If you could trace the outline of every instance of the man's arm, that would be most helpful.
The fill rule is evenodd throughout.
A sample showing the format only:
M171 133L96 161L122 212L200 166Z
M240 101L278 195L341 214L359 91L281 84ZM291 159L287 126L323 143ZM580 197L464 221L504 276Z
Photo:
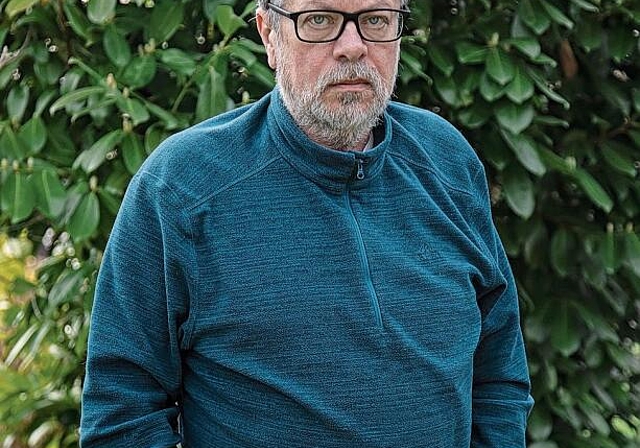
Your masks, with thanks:
M92 316L88 350L87 368L82 400L81 443L82 447L175 447L181 440L176 428L181 377L180 343L183 339L182 322L186 314L189 281L185 264L190 258L190 242L184 232L174 194L159 180L149 175L138 175L131 182L108 244L99 274Z
M530 395L530 383L526 357L521 329L517 293L514 279L505 253L490 215L490 204L484 170L477 177L477 186L483 194L485 211L483 221L480 225L483 237L496 262L495 287L478 299L482 314L482 330L479 344L474 359L472 434L471 448L522 448L526 446L525 439L526 421L534 401Z

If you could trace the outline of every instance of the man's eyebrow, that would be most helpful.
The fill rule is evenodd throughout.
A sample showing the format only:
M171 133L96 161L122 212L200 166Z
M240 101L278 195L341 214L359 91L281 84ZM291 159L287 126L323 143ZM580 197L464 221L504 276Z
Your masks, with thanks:
M338 10L342 10L342 8L336 6L334 2L330 2L319 0L312 0L301 7L297 10L321 9ZM386 8L395 9L400 8L393 2L386 1L382 0L380 4L361 9L365 10L370 9Z

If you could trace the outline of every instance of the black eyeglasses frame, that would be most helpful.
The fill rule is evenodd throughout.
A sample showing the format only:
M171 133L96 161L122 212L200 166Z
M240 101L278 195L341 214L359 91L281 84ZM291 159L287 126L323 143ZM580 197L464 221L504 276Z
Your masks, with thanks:
M378 43L385 43L397 41L402 37L402 30L410 11L405 9L381 8L376 8L357 11L353 13L349 13L341 11L328 9L317 9L294 12L290 12L267 1L265 7L266 10L272 9L276 13L285 17L293 21L296 37L301 41L307 43L326 43L335 41L339 39L343 33L348 22L353 22L361 39L364 41ZM316 12L328 12L340 14L344 19L341 27L335 38L319 41L303 39L300 36L298 28L298 19L301 15ZM363 34L360 28L358 18L361 14L373 11L389 11L399 13L402 17L402 27L400 27L397 37L387 40L377 40L367 39Z

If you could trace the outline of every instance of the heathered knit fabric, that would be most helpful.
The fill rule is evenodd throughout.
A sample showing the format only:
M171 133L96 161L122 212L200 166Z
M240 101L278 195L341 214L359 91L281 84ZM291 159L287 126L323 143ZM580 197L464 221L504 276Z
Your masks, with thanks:
M83 447L170 447L181 441L184 448L395 447L461 448L523 448L526 417L532 404L514 280L491 219L487 185L481 164L463 137L436 114L393 102L386 111L377 146L365 153L331 151L312 142L296 126L276 90L255 104L214 118L169 138L154 152L131 182L105 254L95 297L82 408L81 438Z

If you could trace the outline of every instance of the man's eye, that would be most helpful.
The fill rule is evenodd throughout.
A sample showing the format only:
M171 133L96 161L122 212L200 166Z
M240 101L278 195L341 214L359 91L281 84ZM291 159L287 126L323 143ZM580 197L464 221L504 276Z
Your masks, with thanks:
M386 18L382 16L367 16L364 20L364 25L374 27L380 27L384 26L388 24L388 20L386 20Z
M307 18L307 23L308 23L314 26L326 26L331 24L331 17L330 17L326 15L312 15Z

